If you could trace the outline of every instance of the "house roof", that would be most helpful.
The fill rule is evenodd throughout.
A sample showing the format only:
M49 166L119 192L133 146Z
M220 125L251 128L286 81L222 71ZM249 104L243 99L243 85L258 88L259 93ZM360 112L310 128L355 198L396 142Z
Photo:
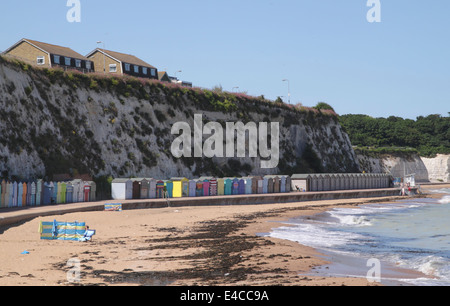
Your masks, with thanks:
M5 53L9 52L10 50L14 48L18 45L23 42L26 42L43 51L50 54L54 54L67 57L75 58L80 59L87 60L89 59L82 55L67 47L60 46L46 43L33 40L27 39L24 38L5 51Z
M161 80L164 78L165 79L169 81L170 81L170 78L166 71L158 71L158 79Z
M112 58L118 61L131 64L150 68L154 68L156 69L157 68L153 66L140 59L133 55L107 50L105 49L97 48L88 54L86 57L89 57L96 52L99 51Z

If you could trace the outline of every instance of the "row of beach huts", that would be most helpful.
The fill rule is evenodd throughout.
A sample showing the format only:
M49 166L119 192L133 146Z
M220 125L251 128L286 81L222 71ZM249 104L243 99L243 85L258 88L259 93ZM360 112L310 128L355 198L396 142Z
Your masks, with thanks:
M303 192L316 191L324 191L389 188L391 185L392 179L390 175L384 174L298 174L293 176L282 175L278 176L274 175L237 178L225 178L203 177L196 179L189 179L181 177L175 177L168 180L160 180L152 178L144 178L116 179L112 181L111 192L114 200L192 197L260 194L281 193L288 193L292 191L299 191Z
M96 183L92 181L84 181L80 179L70 181L54 182L53 181L47 182L40 180L25 182L10 181L2 180L0 187L1 196L0 201L0 207L5 208L33 206L72 203L87 202L96 201Z
M239 178L225 178L203 177L196 179L189 179L181 177L176 177L169 180L161 180L149 178L113 179L111 186L111 199L116 200L145 199L218 196L260 194L287 193L294 191L309 192L364 189L375 189L392 187L393 178L387 174L360 174L296 174L291 176L283 175L254 176ZM92 181L86 181L79 179L68 181L52 181L48 182L41 180L22 182L2 180L0 187L0 208L6 208L60 204L96 201L96 183Z

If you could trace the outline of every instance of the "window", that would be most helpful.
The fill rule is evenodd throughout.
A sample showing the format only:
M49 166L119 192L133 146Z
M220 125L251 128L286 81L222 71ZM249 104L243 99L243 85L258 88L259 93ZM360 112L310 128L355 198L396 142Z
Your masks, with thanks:
M135 73L139 73L139 66L134 65L136 66L134 66L134 71Z
M109 71L110 73L114 73L117 72L117 65L115 64L110 64L109 67Z
M69 57L65 57L65 65L67 66L71 66L71 58Z
M38 56L37 59L37 64L40 65L44 65L45 63L45 57L43 56Z
M144 67L142 69L142 73L145 75L149 74L148 73L148 68Z
M151 69L151 74L152 76L156 76L156 69Z
M125 66L125 71L130 71L130 64L126 64L126 62L124 66Z
M91 68L91 62L90 61L86 61L86 69L90 70Z
M56 55L54 55L54 63L56 64L60 64L60 56Z
M81 68L81 60L76 59L75 61L76 65L77 68Z

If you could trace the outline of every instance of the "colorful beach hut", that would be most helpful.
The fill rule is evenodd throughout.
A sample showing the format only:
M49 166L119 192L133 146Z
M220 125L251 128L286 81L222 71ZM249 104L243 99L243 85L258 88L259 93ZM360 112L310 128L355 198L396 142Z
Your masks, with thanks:
M267 193L273 193L274 191L274 182L272 177L268 176L266 177L267 179Z
M13 207L17 207L18 205L18 186L17 182L14 181L12 184L12 188L13 202Z
M280 188L281 180L279 176L274 176L273 179L273 193L280 193Z
M264 192L264 180L261 176L259 180L258 178L258 194L263 194Z
M30 187L30 205L32 206L36 206L36 190L37 190L36 186L36 182L32 181Z
M252 178L251 176L252 184L252 194L258 194L258 183L259 177L257 176L253 176Z
M203 182L203 196L209 196L210 194L210 183L209 179L204 179Z
M189 197L189 179L185 178L182 181L182 197Z
M176 198L180 198L184 196L188 196L189 191L187 183L189 182L189 180L183 177L173 177L175 178L171 178L171 180L173 183L173 197ZM185 188L184 193L186 195L183 195L183 188Z
M232 181L232 195L238 195L239 193L239 179L235 178Z
M169 198L173 198L174 185L173 181L169 180L167 180L166 182L165 180L165 185L167 193L167 197Z
M55 203L57 204L61 204L61 182L54 182L56 191L55 192L55 196L56 200Z
M61 184L61 203L63 204L67 203L67 183L63 182Z
M268 177L263 177L263 194L267 194L268 192L268 179L269 181Z
M164 194L165 186L164 181L160 180L156 182L156 198L164 198L165 195Z
M9 182L7 185L7 197L8 207L13 207L14 205L14 200L13 189L14 185L13 182Z
M196 182L197 184L196 180L189 180L189 197L196 197Z
M53 191L53 184L52 186L51 182L44 182L42 186L43 188L42 203L43 205L47 205L51 204L51 199Z
M23 206L29 206L29 200L28 202L29 197L28 190L28 184L25 182L23 182L22 185L23 191L22 202Z
M285 193L286 191L286 176L280 176L280 193Z
M222 196L225 194L225 180L223 178L219 178L217 181L217 195Z
M83 202L90 202L90 199L91 187L89 183L90 182L84 182L83 193L84 191L83 196Z
M210 196L217 196L218 192L217 186L218 187L217 179L213 178L212 178L208 181L210 181L210 190L209 192Z
M31 183L30 181L26 183L27 189L26 196L26 200L27 206L33 206L31 202L31 189L32 181Z
M73 186L74 190L73 191L73 203L78 203L79 201L79 196L80 192L79 192L81 184L80 180L72 180L71 182Z
M141 179L132 179L132 199L140 199L141 181Z
M196 197L202 197L203 195L203 181L199 180L196 183Z
M36 184L36 206L38 206L42 205L43 187L43 181L40 179L39 179Z
M242 195L245 194L245 179L240 179L238 182L238 194Z
M246 178L245 179L245 194L252 194L252 189L253 189L252 187L253 179L249 177L248 177Z
M17 207L22 207L23 193L23 185L20 181L18 184L17 182Z
M73 203L73 194L74 188L72 183L70 182L68 182L66 186L66 203Z
M233 180L229 178L226 178L224 181L224 195L232 195L232 190Z

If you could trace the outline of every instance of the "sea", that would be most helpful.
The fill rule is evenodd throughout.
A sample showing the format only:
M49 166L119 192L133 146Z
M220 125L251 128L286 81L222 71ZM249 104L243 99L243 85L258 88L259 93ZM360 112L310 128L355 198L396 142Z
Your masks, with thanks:
M370 281L376 281L389 286L450 286L450 189L437 189L429 192L443 195L438 198L411 198L392 203L382 203L370 204L349 208L338 208L313 216L293 218L279 227L274 228L271 232L262 235L298 242L303 245L312 247L319 251L330 264L316 268L310 274L314 275L332 277L369 277Z

